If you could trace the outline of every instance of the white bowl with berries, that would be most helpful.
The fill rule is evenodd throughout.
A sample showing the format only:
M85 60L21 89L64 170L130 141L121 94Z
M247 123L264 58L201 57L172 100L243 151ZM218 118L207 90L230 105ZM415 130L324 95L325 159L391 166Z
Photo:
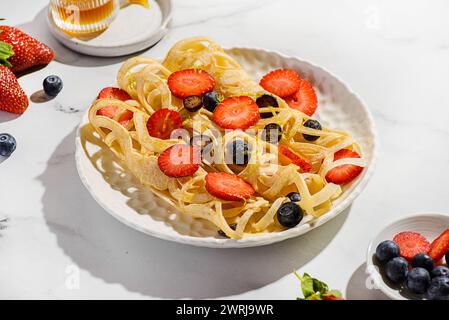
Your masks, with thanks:
M449 214L439 213L419 213L406 216L393 222L384 228L371 242L367 251L367 271L377 287L391 299L400 300L449 300L449 270L448 266L449 258Z

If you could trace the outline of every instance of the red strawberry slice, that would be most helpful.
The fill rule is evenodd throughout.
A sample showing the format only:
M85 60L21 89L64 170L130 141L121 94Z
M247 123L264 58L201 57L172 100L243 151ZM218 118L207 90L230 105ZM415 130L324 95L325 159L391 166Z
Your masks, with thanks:
M441 260L446 253L449 252L449 229L447 229L437 238L430 244L430 248L428 254L429 256L433 258L434 261L438 261ZM447 260L446 263L449 263Z
M220 103L218 105L214 111L212 120L222 128L227 129L246 129L257 123L260 118L258 107L255 101L251 98L247 96L238 96L236 97L232 97L225 99Z
M362 172L363 168L359 166L347 164L345 165L338 166L332 169L327 173L325 178L329 182L337 184L346 184L354 179ZM360 158L360 155L357 153L348 149L341 149L334 154L334 161L345 158Z
M206 190L212 195L218 198L223 200L236 201L244 201L244 199L250 198L255 192L254 188L240 177L234 174L227 173L221 172L215 173L208 173L206 176Z
M173 95L179 98L183 99L189 96L197 95L200 96L207 92L212 91L215 85L215 81L213 77L203 70L195 69L185 69L173 73L169 76L168 80L168 84L169 88Z
M198 170L200 163L200 153L199 149L189 145L178 144L170 147L160 154L158 158L158 165L161 171L166 175L170 177L184 177L192 175Z
M400 255L407 260L411 260L416 254L421 253L428 253L430 245L426 238L420 234L416 232L401 232L394 237L393 240L400 248Z
M129 100L133 99L131 97L126 91L116 87L106 87L101 90L98 96L98 99L115 99L123 101Z
M27 108L29 104L28 98L18 82L16 77L11 70L4 66L0 64L0 110L12 113L19 114L23 114Z
M161 139L169 139L173 131L182 127L182 120L178 112L168 109L164 108L157 111L151 115L147 122L147 129L150 136L155 137Z
M290 107L294 109L298 110L310 116L314 114L318 106L318 102L316 94L311 84L307 81L302 79L298 91L291 95L285 98L285 100Z
M0 28L0 43L6 43L12 45L14 53L8 60L3 62L6 66L10 66L12 71L16 73L38 65L44 65L50 63L54 58L54 52L49 47L15 27L2 25Z
M283 98L291 95L298 91L300 87L301 80L298 74L294 71L290 69L278 69L270 72L263 77L260 81L260 85L266 90Z
M101 108L97 111L98 116L99 115L105 116L109 118L114 118L118 110L118 107L114 106L106 106ZM126 127L131 119L133 118L133 112L129 110L125 110L120 116L118 120L117 120L121 125Z
M130 100L132 99L130 95L125 91L119 88L113 87L106 87L100 91L99 96L98 94L98 99L115 99L123 101ZM113 119L119 109L115 106L106 106L101 108L97 112L98 115L102 115ZM121 125L126 126L133 117L132 111L126 109L119 118L118 121Z
M311 170L312 166L311 162L293 151L291 149L284 145L280 144L278 147L278 155L280 163L284 165L288 165L288 164L292 163L300 167L302 172L308 172Z

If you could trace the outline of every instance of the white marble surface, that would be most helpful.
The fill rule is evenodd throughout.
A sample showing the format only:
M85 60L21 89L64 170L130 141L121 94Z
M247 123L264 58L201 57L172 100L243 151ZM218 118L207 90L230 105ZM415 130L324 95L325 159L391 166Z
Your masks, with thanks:
M348 211L334 220L302 237L266 247L234 250L217 250L185 246L154 239L122 225L100 208L83 187L76 172L74 158L74 130L90 101L105 84L111 84L121 59L101 59L81 56L58 45L46 29L43 10L47 0L2 0L0 10L7 24L17 25L51 45L57 53L58 59L45 68L19 79L29 96L40 89L43 78L51 73L61 76L65 84L63 92L53 101L32 104L25 114L19 117L0 112L0 131L12 133L18 141L17 151L0 165L0 218L8 218L0 231L0 298L203 298L294 299L299 293L299 285L291 271L308 272L328 282L330 286L342 289L347 297L352 299L385 298L379 291L367 289L364 269L365 251L370 240L385 223L403 214L421 211L449 212L449 199L445 185L449 178L449 91L447 77L449 70L449 21L445 18L449 5L446 1L321 0L317 1L203 0L175 0L176 11L169 35L143 55L162 56L175 41L187 36L207 34L226 46L238 45L263 47L298 56L324 66L344 80L361 96L372 110L380 136L381 147L377 170L369 185ZM79 287L74 280L79 274Z

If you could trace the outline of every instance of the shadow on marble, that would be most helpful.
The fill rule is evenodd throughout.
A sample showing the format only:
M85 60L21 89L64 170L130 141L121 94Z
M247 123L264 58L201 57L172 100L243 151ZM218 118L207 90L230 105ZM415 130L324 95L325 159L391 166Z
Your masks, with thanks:
M52 48L55 53L55 60L60 63L67 65L85 67L94 67L105 66L119 63L132 56L132 55L127 56L110 58L94 57L78 53L69 49L56 40L52 35L47 26L47 9L46 7L40 10L33 20L19 25L18 28L38 39ZM141 53L136 53L134 55L138 55Z
M374 281L370 280L369 276L366 272L367 265L364 263L358 267L352 275L348 283L346 290L346 298L349 300L389 300L389 298L378 289L374 288Z
M8 122L13 120L19 117L21 115L17 114L11 113L3 111L0 110L0 123ZM1 130L0 128L0 132L1 134Z
M333 220L303 236L267 246L242 249L212 249L187 246L157 239L131 229L113 218L96 203L82 184L77 174L74 156L75 132L71 132L60 144L53 153L44 172L38 178L45 189L42 199L44 216L49 229L56 237L57 243L65 253L82 269L110 284L120 284L130 291L153 297L164 298L214 298L235 295L260 288L276 281L309 262L323 250L332 240L346 221L350 207ZM84 285L81 277L81 290L90 290Z
M30 100L35 103L44 103L53 100L55 97L47 95L44 91L45 90L40 90L35 92L30 96Z

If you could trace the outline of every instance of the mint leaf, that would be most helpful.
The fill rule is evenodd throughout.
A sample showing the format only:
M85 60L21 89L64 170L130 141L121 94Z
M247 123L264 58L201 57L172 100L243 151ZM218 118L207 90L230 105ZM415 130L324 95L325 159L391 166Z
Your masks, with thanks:
M301 288L304 298L296 298L299 300L323 300L323 298L330 297L341 298L342 296L341 292L337 290L330 290L327 284L315 278L312 278L308 273L304 273L302 277L295 272L294 273L301 282ZM330 298L326 300L331 300Z
M320 292L318 293L322 294L326 293L329 289L327 285L323 282L317 279L313 278L313 288L314 292Z

